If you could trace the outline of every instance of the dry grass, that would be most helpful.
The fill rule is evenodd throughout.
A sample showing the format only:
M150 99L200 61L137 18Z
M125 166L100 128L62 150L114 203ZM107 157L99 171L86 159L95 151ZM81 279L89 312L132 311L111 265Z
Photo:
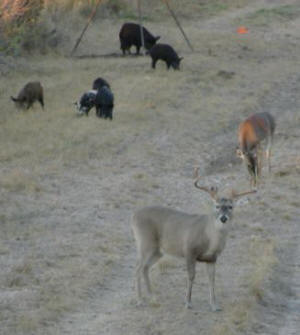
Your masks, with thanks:
M275 248L278 243L273 239L266 239L258 237L254 237L251 241L250 246L249 255L252 260L254 264L254 268L251 274L248 278L249 284L249 288L250 292L256 299L261 300L264 294L264 284L268 277L272 269L277 263L277 258L275 254Z
M158 15L147 23L152 31L162 34L184 57L182 72L166 71L164 64L159 64L156 71L150 70L150 61L148 57L124 58L69 59L58 56L33 57L24 60L23 66L0 81L1 168L0 173L1 208L0 260L2 265L1 292L7 298L0 308L0 320L5 330L11 329L20 334L31 333L40 334L70 312L82 308L90 297L103 293L102 286L117 263L126 262L132 248L126 220L133 209L151 203L167 204L196 211L199 207L193 204L190 186L192 166L199 163L203 171L207 171L211 182L232 184L228 171L238 177L233 178L241 189L247 182L241 166L235 166L230 156L237 140L235 130L241 119L258 108L261 100L274 89L274 84L284 80L298 67L298 60L289 56L293 47L288 40L275 37L266 50L265 41L258 35L252 34L245 39L226 31L206 29L192 19L196 16L210 17L231 8L243 6L251 1L229 1L215 1L187 2L171 1L172 5L184 20L184 24L197 52L190 54L170 18L167 23L160 20L166 12L156 0L151 10ZM212 334L231 334L246 331L257 299L263 298L266 280L276 261L274 254L276 241L256 237L250 241L248 251L251 264L245 270L246 285L238 302L229 302L225 307L224 320L216 324ZM116 99L113 122L98 120L92 110L88 118L76 118L72 104L85 90L89 89L96 76L102 76L110 82ZM118 31L123 21L123 17L112 20L104 19L91 26L77 53L111 53L119 50ZM45 112L37 104L33 110L17 112L9 100L27 81L40 79L45 89ZM276 182L291 183L299 176L298 169L285 167L275 173ZM158 264L157 282L171 268L176 268L177 261L165 259ZM66 50L77 37L78 27L66 26L66 35L72 35L72 42L66 42ZM252 230L257 234L266 234L267 229L257 225ZM289 222L293 218L288 211L282 211L283 218ZM219 76L220 71L234 72L233 77ZM264 200L257 212L259 216L269 200ZM252 225L249 219L240 228L246 230ZM279 194L274 201L284 202L284 196ZM151 306L160 312L160 304L153 302ZM216 173L220 167L224 170L222 176ZM297 203L294 198L289 205L296 207ZM65 1L67 7L75 3ZM134 5L126 3L127 9ZM237 231L235 241L240 239Z
M243 333L246 331L247 327L253 316L253 308L255 304L254 300L250 297L242 299L226 307L225 315L222 321L217 323L213 326L212 333L214 335L230 335L234 334Z
M250 241L246 254L248 260L251 265L246 276L243 280L246 289L238 300L233 303L226 306L225 308L223 320L215 325L212 330L212 334L219 335L223 334L225 335L243 333L248 331L254 318L254 313L257 301L258 300L263 300L264 292L267 288L267 283L275 265L276 265L278 261L275 252L275 248L278 243L273 239L262 238L257 236L253 236Z
M7 190L13 192L22 192L22 191L34 193L36 192L40 192L42 188L40 184L37 179L36 181L36 177L34 174L27 171L23 171L19 168L15 168L7 173L3 174L2 179L0 182L0 186L5 188Z
M26 333L37 332L42 325L55 321L65 313L75 309L89 294L89 287L100 287L104 282L106 277L110 272L111 267L118 261L118 257L114 250L112 236L110 236L110 246L104 250L104 247L99 248L97 244L101 244L101 240L97 240L97 243L90 244L88 248L72 250L73 247L66 249L62 246L59 247L55 256L47 256L38 252L27 257L20 264L13 266L7 274L2 278L1 283L2 287L20 294L23 290L28 292L29 287L32 292L21 305L17 307L10 301L0 309L0 316L5 313L5 308L9 308L16 317L10 327L16 331L22 333ZM92 258L86 256L90 254L94 254ZM33 243L33 235L29 237ZM121 244L121 240L114 243ZM72 241L74 246L76 241ZM30 303L30 307L26 305Z

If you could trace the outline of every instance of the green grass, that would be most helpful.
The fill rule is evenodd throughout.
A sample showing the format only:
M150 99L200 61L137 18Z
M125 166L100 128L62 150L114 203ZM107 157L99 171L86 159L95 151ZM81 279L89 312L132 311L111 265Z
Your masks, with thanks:
M239 21L247 24L262 26L266 26L271 24L275 22L286 22L295 19L300 16L300 7L299 3L294 5L284 5L268 9L264 8L258 10L246 16L243 20L239 19Z
M200 9L202 13L208 16L216 15L216 14L229 8L229 5L221 1L210 1L208 2L200 3Z

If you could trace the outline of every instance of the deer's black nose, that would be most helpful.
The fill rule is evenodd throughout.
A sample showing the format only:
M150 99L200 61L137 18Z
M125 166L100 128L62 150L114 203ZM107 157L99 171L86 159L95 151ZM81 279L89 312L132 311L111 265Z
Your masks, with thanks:
M227 218L224 214L220 219L222 223L225 223L227 220Z

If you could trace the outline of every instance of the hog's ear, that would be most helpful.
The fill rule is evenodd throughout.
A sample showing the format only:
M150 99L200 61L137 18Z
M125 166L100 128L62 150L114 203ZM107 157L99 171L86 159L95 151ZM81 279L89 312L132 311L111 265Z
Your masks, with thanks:
M158 37L155 37L155 41L158 41L160 38L160 36L156 36Z

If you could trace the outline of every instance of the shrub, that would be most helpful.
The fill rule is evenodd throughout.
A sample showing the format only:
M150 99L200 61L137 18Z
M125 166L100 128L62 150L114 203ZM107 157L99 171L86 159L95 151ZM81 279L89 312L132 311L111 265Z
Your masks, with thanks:
M0 1L0 52L16 56L20 55L23 52L39 51L44 53L51 49L57 49L62 43L64 35L68 34L68 30L61 26L61 22L65 22L67 15L69 19L71 11L76 17L81 16L85 18L89 15L96 4L98 0L5 0ZM119 0L111 0L100 5L101 9L100 8L96 16L103 16L120 15L126 10L126 2Z
M21 47L27 48L31 46L31 42L32 34L36 29L40 14L43 8L43 0L33 0L29 1L25 0L3 0L0 5L1 31L1 40L3 41L0 47L9 54L19 54Z

